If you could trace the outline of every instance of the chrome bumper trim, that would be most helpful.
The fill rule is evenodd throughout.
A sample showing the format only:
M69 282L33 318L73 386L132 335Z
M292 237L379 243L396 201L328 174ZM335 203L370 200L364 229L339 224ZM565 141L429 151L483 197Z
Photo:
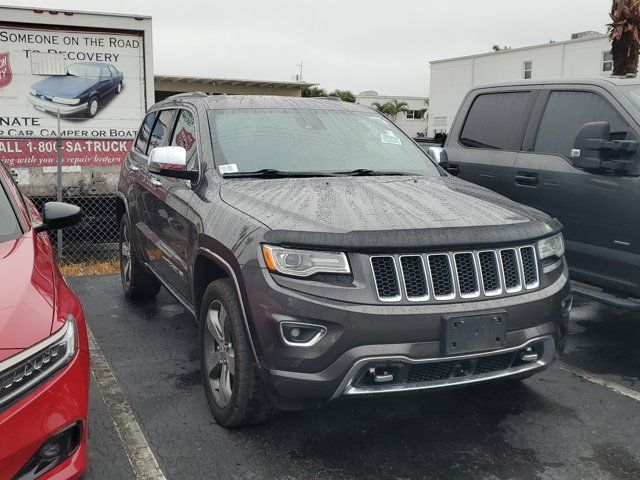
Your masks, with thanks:
M515 347L473 354L448 357L438 357L426 359L414 359L404 356L388 356L363 358L355 362L334 394L331 399L346 396L417 391L473 384L496 379L505 378L527 372L545 368L553 363L556 351L554 339L550 335L533 339L521 345ZM420 364L446 362L475 359L513 352L523 349L537 342L543 342L544 348L543 355L536 361L499 371L463 377L455 377L436 381L413 384L399 384L370 387L358 387L353 385L354 380L365 364L375 362L398 362L410 364Z

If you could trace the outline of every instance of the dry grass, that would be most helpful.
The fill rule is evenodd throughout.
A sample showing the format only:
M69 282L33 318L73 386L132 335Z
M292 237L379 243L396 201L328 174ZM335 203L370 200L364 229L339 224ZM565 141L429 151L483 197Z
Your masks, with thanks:
M113 261L111 262L92 262L73 264L62 264L58 266L63 276L76 276L99 275L112 274L120 272L119 261Z

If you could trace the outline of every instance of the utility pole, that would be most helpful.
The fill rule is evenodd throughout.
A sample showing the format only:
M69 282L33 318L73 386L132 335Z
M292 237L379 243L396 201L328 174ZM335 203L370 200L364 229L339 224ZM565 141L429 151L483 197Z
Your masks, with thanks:
M303 79L303 60L302 58L300 64L297 64L298 68L299 66L300 72L298 78L298 82L301 83L302 83Z
M60 111L58 108L57 113L57 131L56 140L57 162L57 182L56 186L57 200L58 202L62 202L62 144L60 124ZM58 228L57 235L57 254L59 258L63 256L62 247L62 230Z

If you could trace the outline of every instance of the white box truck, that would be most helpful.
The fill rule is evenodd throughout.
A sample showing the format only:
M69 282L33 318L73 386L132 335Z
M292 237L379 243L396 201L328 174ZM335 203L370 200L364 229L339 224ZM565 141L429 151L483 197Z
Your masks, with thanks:
M120 164L131 145L147 107L154 103L151 17L140 16L0 6L0 159L13 173L22 190L38 204L42 201L56 198L58 143L62 159L62 191L64 200L83 205L89 223L101 215L110 215L110 208L104 203L111 201L116 190Z

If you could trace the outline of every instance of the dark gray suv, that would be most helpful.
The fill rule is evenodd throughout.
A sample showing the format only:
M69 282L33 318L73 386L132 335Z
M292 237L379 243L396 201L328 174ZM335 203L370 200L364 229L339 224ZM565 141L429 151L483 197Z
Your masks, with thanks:
M137 299L154 296L163 284L199 321L203 385L213 415L220 425L236 426L263 420L275 408L298 408L342 397L433 389L508 378L522 379L549 366L564 348L571 299L560 224L546 215L451 176L430 161L420 148L385 117L366 107L324 99L191 95L175 96L152 106L122 167L119 187L121 274L126 297Z

